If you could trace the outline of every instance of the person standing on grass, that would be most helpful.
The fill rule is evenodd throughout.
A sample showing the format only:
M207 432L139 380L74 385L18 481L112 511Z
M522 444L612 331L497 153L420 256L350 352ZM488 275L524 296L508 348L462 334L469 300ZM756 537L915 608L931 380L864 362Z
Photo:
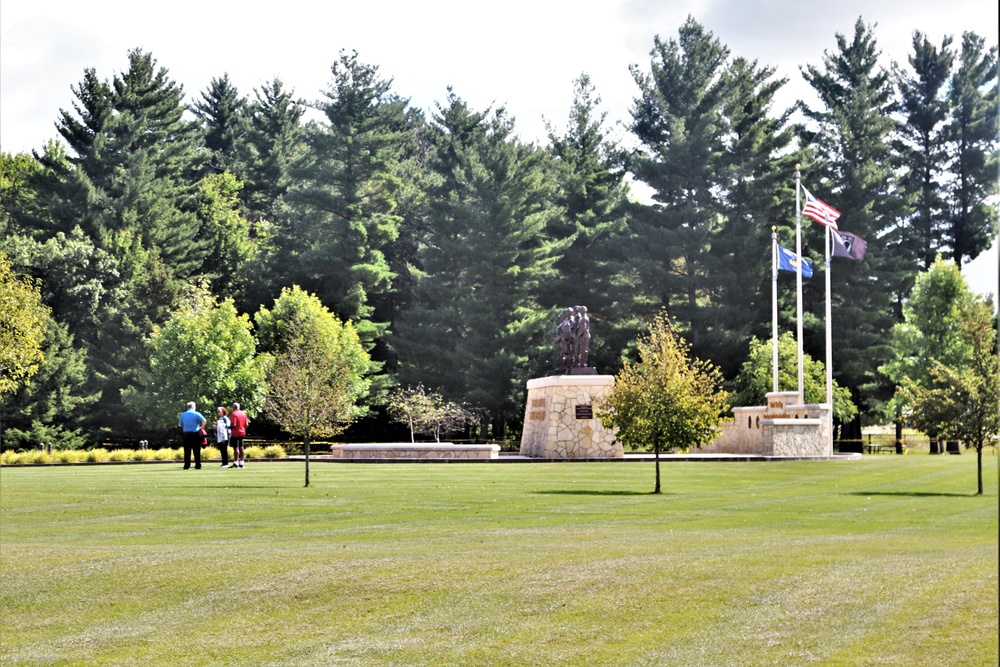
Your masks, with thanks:
M193 452L195 463L195 469L201 469L201 446L203 438L202 433L207 422L204 416L196 411L196 405L193 401L187 403L187 410L180 415L178 424L182 429L182 438L184 454L184 462L183 469L189 469Z
M233 409L231 415L231 426L230 430L231 442L234 451L233 462L230 467L237 468L243 468L245 461L244 439L249 421L248 417L240 408L239 403L233 403Z
M221 454L221 467L228 467L228 452L230 440L230 421L228 415L228 410L224 407L217 407L217 414L216 431L217 445Z

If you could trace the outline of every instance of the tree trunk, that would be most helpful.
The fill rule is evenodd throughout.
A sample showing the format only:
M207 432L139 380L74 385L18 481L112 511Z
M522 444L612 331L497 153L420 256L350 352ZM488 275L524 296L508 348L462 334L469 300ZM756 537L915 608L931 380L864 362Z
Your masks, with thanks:
M655 465L655 483L654 494L660 494L661 492L660 456L659 458L660 450L658 441L654 441Z
M976 446L977 456L977 470L978 488L977 495L983 496L984 492L983 482L982 465L982 454L983 444L979 444Z
M489 428L490 418L487 412L482 412L480 416L480 429L476 439L476 443L485 443L486 441Z
M305 468L305 487L310 487L310 472L309 463L310 445L310 441L308 435L304 439Z

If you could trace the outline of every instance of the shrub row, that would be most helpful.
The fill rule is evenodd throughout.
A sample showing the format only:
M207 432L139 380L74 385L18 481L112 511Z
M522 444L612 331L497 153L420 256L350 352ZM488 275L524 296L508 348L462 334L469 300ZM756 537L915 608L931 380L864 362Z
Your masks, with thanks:
M23 452L5 451L0 454L0 464L34 464L124 461L183 461L183 449L179 448L145 449L146 450L121 449L107 450L102 447L89 450L59 450L49 454L40 450L34 450ZM281 445L269 445L265 447L251 446L245 448L245 456L249 459L274 458L283 458L288 455ZM202 459L220 459L220 450L214 446L202 447Z

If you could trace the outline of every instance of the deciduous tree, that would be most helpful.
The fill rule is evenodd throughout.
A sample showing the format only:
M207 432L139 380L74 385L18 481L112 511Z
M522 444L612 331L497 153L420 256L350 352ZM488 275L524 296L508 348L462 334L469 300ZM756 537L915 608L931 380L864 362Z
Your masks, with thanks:
M730 396L733 406L757 406L766 405L766 394L773 390L772 341L753 338L750 343L749 354L733 384L733 391ZM779 391L797 391L797 344L791 331L779 336ZM804 358L804 403L817 404L826 402L826 370L824 364L805 353ZM850 391L833 381L834 417L842 423L850 421L858 412L850 396Z
M189 290L182 298L181 305L161 327L156 327L148 340L149 368L139 373L140 381L124 389L122 400L148 429L167 429L176 423L176 415L187 401L193 401L202 406L228 405L236 400L250 416L259 412L264 398L267 357L257 355L257 344L248 315L239 315L230 299L218 303L203 286Z
M421 384L416 387L398 388L389 394L387 405L389 414L393 420L407 425L411 435L411 442L415 442L415 433L434 435L435 442L440 442L441 435L461 429L473 419L473 415L459 404L445 400L440 393L426 390Z
M958 334L960 317L959 305L972 296L956 264L939 258L928 270L918 275L913 288L903 307L904 321L895 325L890 340L893 356L878 369L898 387L918 387L929 389L933 382L932 370L938 362L949 368L959 368L970 354L969 341ZM897 389L894 400L900 414L910 411L909 400L915 395L913 391L903 392ZM928 420L924 425L932 443L932 453L937 453L937 439L945 435L938 432L934 420Z
M648 332L637 341L638 362L626 360L611 391L596 413L606 428L618 428L617 437L626 447L642 448L653 447L656 459L656 478L654 493L661 493L660 452L671 448L683 449L700 446L713 438L724 413L729 407L719 371L712 363L690 357L690 346L678 333L664 311L649 324Z
M35 374L44 360L43 342L46 334L49 309L43 304L39 288L33 281L14 273L10 262L5 253L0 252L0 395L14 392L24 382Z
M275 344L274 362L268 373L268 392L264 410L266 415L285 431L303 439L305 458L305 487L310 485L309 461L310 444L314 438L335 436L368 411L362 403L369 392L371 381L367 376L370 359L350 321L342 323L313 297L296 288L291 292L286 291L275 303L274 311L261 310L256 318L260 326L269 330L268 336ZM305 303L307 308L294 308Z
M997 353L997 332L995 328L992 301L967 293L962 295L956 305L957 329L954 334L965 342L967 353L959 363L948 365L936 359L932 360L929 382L920 384L909 378L904 379L902 391L912 408L910 419L918 428L951 439L963 441L977 452L977 495L983 495L982 452L984 447L994 442L1000 431L1000 358Z

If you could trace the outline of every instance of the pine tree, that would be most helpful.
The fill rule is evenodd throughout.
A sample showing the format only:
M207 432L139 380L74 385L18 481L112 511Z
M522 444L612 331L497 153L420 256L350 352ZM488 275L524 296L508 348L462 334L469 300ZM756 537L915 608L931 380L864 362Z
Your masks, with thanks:
M590 364L609 372L619 364L621 354L636 332L630 317L634 295L635 275L627 263L626 185L623 153L608 137L605 129L606 113L597 111L601 102L588 75L582 74L574 83L574 97L565 134L559 137L550 126L549 130L555 177L559 184L555 201L563 210L563 215L553 219L547 231L555 239L571 239L572 242L555 265L556 274L553 280L544 286L543 304L551 308L563 308L578 305L587 305L590 317L596 324L590 348Z
M707 256L713 235L718 231L722 209L716 192L722 182L720 157L724 154L725 125L722 109L729 95L730 79L724 75L729 52L717 39L690 16L680 28L678 38L664 42L656 36L651 56L651 73L645 74L633 65L632 73L642 95L633 103L631 129L643 147L632 156L631 167L637 179L653 189L653 205L637 207L631 222L639 245L633 251L647 297L654 307L667 307L681 329L685 328L696 351L701 349L701 337L708 327L699 306L708 295Z
M104 192L110 214L105 217L106 233L112 234L119 230L128 230L140 238L146 247L155 248L177 280L186 280L200 267L208 251L207 244L199 240L199 222L190 204L201 167L201 158L197 155L201 137L196 125L184 119L183 88L169 78L166 68L158 68L151 54L136 50L129 52L129 69L112 80L115 114L106 129L107 141L101 156L104 163L116 165L108 179L98 179L95 184Z
M837 33L837 52L824 52L823 69L808 65L802 74L819 96L822 108L802 107L812 126L802 134L815 154L818 163L805 169L803 180L810 192L841 211L840 226L872 242L864 261L838 262L834 267L832 298L832 328L834 372L840 383L850 389L862 413L874 410L891 396L892 389L875 371L891 354L886 333L899 318L900 304L911 286L916 269L902 245L907 232L896 224L907 212L900 193L890 142L897 128L893 113L895 97L889 73L878 65L879 51L871 28L858 18L852 39ZM823 229L804 220L803 241L822 257ZM822 354L822 327L814 328L815 344L807 343L816 357ZM860 436L860 423L856 421L847 436ZM822 296L814 302L817 313L822 309Z
M356 53L343 53L332 68L333 82L316 107L324 113L327 123L313 126L308 137L310 150L308 163L297 173L302 179L287 195L288 208L281 222L279 261L286 264L294 257L294 266L284 282L297 284L317 295L326 306L353 322L368 348L386 331L387 322L377 319L373 302L391 290L393 278L386 259L386 250L398 236L399 217L396 211L396 195L400 185L394 172L407 137L406 114L407 101L391 93L391 80L380 78L377 67L360 63Z
M965 259L972 259L989 246L997 231L997 208L989 202L997 193L998 143L997 46L986 48L984 38L966 31L958 56L958 65L951 82L952 117L948 128L949 136L954 145L954 162L952 166L951 211L947 234L951 247L951 256L960 267Z
M952 37L944 37L940 48L934 46L923 33L916 31L913 36L913 52L908 59L912 72L897 70L895 76L900 93L903 121L899 127L899 138L894 147L900 155L900 163L907 166L902 183L906 198L913 203L914 211L906 226L907 232L902 243L908 254L918 261L924 271L929 268L947 240L941 236L945 228L947 211L945 180L948 165L945 126L949 111L947 92L953 58L951 47Z
M440 390L446 399L475 406L483 416L481 436L487 431L486 414L492 417L496 435L501 434L506 418L512 418L523 387L528 350L538 348L549 335L546 312L537 305L542 283L554 277L552 268L561 247L548 239L545 232L558 210L552 203L552 190L543 168L544 152L513 137L513 122L502 109L477 113L451 91L433 120L433 153L429 165L438 180L428 195L432 225L420 252L421 265L416 302L401 319L397 342L401 357L400 381Z
M716 363L726 377L734 377L745 357L750 338L767 336L771 303L770 285L771 275L770 231L772 226L779 226L790 238L794 213L793 166L800 154L789 150L795 135L789 122L790 110L775 114L773 107L775 95L785 83L785 79L774 79L774 69L737 57L728 70L728 96L721 107L726 120L725 152L721 156L719 173L722 217L705 259L707 294L700 315L704 330L699 347L700 354Z
M232 84L227 73L220 78L212 78L208 89L201 94L201 98L191 105L191 111L207 126L203 144L211 152L210 167L217 172L230 171L242 178L246 171L244 164L247 159L247 144L250 125L247 101Z
M249 105L251 156L246 166L244 199L248 219L257 222L263 219L273 220L279 200L286 193L292 182L291 172L306 150L301 122L305 109L303 105L294 99L294 93L286 88L278 77L254 91L254 99Z

